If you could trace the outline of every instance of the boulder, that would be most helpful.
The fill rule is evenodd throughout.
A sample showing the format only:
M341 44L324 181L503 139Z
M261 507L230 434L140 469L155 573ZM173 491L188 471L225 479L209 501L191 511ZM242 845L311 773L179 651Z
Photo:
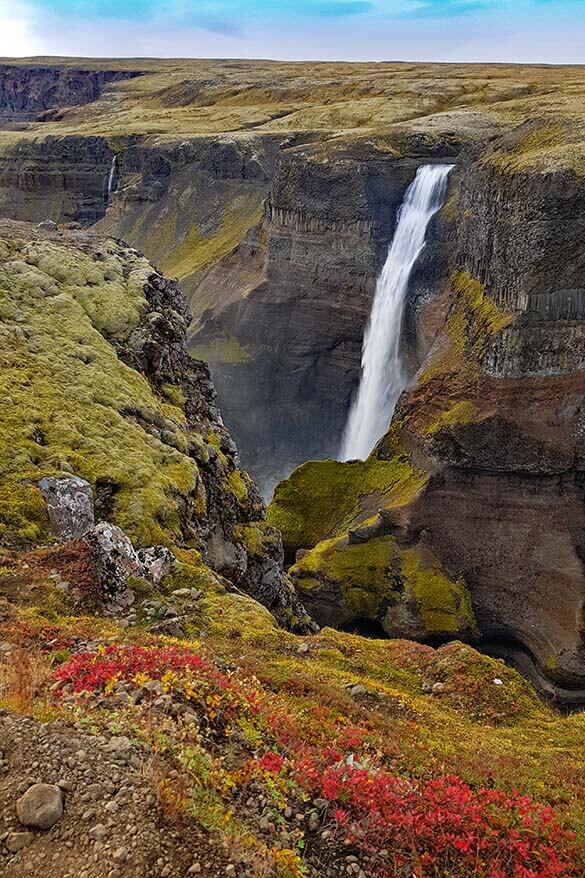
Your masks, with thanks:
M129 537L119 527L106 522L101 522L86 536L86 540L92 549L97 576L103 595L118 603L127 604L131 603L125 597L129 576L140 576L143 569L141 563Z
M149 548L138 550L137 555L139 561L142 567L142 575L152 581L154 585L159 585L162 580L170 571L176 562L176 558L170 550L163 546L155 546Z
M82 536L92 529L95 523L93 499L93 491L89 483L81 478L73 476L66 477L50 477L44 478L38 483L46 503L51 533L58 538L66 540Z
M19 799L16 806L18 818L23 825L43 830L50 829L61 817L63 813L63 797L61 789L57 785L38 783L30 787Z

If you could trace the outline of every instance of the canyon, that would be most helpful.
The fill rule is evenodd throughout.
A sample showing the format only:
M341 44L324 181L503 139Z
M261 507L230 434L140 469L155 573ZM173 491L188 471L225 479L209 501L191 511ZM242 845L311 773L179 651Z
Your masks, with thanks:
M583 356L583 96L585 77L578 67L403 64L296 64L228 61L92 61L4 62L4 89L0 97L0 215L8 219L81 227L125 240L180 283L190 308L189 345L192 355L209 363L224 417L250 473L267 499L279 480L292 476L278 488L268 518L283 534L286 558L309 610L320 624L365 627L433 642L457 635L479 644L508 641L527 650L548 682L579 697L585 682L581 435ZM394 234L398 209L421 164L453 164L445 204L431 221L408 286L400 354L407 384L387 437L375 448L370 464L304 463L338 456L344 425L359 382L362 340L379 274ZM429 613L417 597L425 571L441 577L442 604ZM333 552L357 557L350 577L327 558Z
M585 378L585 69L580 67L33 58L0 62L0 870L8 878L50 870L58 878L303 878L441 876L453 878L577 878L585 873L585 520L584 392Z

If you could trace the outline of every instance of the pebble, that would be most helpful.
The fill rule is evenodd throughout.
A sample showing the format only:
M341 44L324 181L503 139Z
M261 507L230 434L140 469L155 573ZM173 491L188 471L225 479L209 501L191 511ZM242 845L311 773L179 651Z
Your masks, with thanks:
M108 830L103 824L99 823L92 827L89 831L89 837L93 840L98 841L102 841L108 834Z
M10 832L5 839L5 845L9 852L15 853L31 844L34 840L34 835L29 832Z

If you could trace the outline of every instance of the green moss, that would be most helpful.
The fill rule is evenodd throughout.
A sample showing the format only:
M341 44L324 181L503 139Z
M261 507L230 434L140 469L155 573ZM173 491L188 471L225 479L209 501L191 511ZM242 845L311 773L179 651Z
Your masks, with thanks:
M177 385L165 383L161 387L161 392L174 406L183 407L186 401L186 398L181 388Z
M233 470L227 475L226 480L228 488L240 504L245 504L248 499L248 487L245 480L240 471L237 470Z
M217 587L217 578L203 563L197 553L183 553L186 560L182 560L175 564L172 569L163 579L161 583L161 592L167 595L176 590L187 588L207 591Z
M383 507L387 508L400 506L412 499L427 481L429 475L414 471L408 460L396 457L390 460L380 460L372 455L365 461L342 463L333 460L311 461L298 468L289 478L278 485L268 511L268 521L282 532L284 544L288 551L312 547L322 540L341 534L349 528L365 521Z
M438 418L426 427L426 431L427 435L432 435L439 432L446 427L469 424L474 421L479 412L478 407L468 400L463 400L456 403L448 410L441 412Z
M453 300L446 325L447 349L433 358L423 372L421 379L421 384L447 373L462 372L468 378L475 378L478 374L483 353L488 339L507 326L513 318L513 314L498 308L494 301L490 298L481 282L473 278L465 271L459 271L452 280Z
M244 545L248 554L253 557L262 557L265 553L267 549L274 549L278 544L280 540L280 533L263 521L257 521L249 523L236 525L234 529L234 535L237 540Z
M415 597L420 617L425 631L428 635L443 636L450 636L467 632L473 632L477 629L469 592L463 580L454 581L447 577L440 565L436 561L428 566L422 565L418 549L405 549L401 556L401 570L406 584Z
M395 555L395 543L391 536L381 536L362 543L349 544L346 538L325 540L304 555L290 570L298 588L310 592L315 590L315 582L331 582L339 585L340 593L346 605L359 617L375 619L384 600L396 598L396 580L392 573Z
M516 143L511 147L506 143L493 149L484 159L484 163L493 165L507 173L512 173L546 166L557 152L561 156L566 149L568 142L567 133L562 125L530 122L516 131Z
M30 542L48 537L46 511L37 483L42 477L72 472L94 483L104 477L118 485L112 518L139 544L169 543L181 536L181 513L185 497L197 489L198 465L184 453L188 445L184 412L176 405L162 403L145 378L120 361L108 339L111 335L124 338L140 318L144 305L142 286L151 269L144 259L120 250L113 242L106 244L100 262L69 247L42 242L19 243L5 241L0 268L0 307L6 316L0 325L0 402L3 412L0 427L0 539Z
M243 239L247 231L260 221L263 209L255 194L245 198L240 198L237 203L231 205L225 210L218 228L207 236L203 235L197 227L192 227L178 245L168 251L162 263L162 267L165 272L181 279L185 278L216 262L236 247Z
M191 347L191 353L193 357L209 362L227 363L233 365L251 362L253 359L245 347L243 347L233 335L227 334L211 341L209 344L197 344Z

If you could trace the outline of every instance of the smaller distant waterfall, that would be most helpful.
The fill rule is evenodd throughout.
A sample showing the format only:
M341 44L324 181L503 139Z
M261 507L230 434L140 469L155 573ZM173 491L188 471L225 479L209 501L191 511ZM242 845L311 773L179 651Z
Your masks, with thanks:
M407 190L398 215L396 228L386 261L377 282L372 308L363 341L361 378L357 396L351 408L342 441L340 460L365 459L387 429L399 396L406 384L406 376L400 357L400 345L404 308L409 279L415 264L424 247L426 229L431 219L444 203L447 181L452 165L426 165L419 168L414 180Z
M117 157L118 156L114 155L111 165L108 177L107 186L107 190L108 200L115 186L117 171Z

